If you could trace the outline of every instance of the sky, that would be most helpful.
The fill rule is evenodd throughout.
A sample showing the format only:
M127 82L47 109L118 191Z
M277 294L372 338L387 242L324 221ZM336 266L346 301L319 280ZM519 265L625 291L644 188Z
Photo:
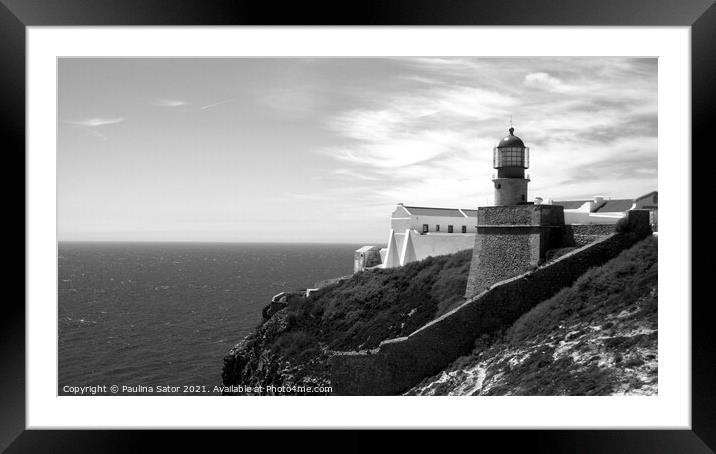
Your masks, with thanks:
M633 198L657 189L657 60L653 58L556 58L399 57L393 58L113 58L60 58L58 64L58 140L57 157L58 237L60 241L175 241L387 243L391 213L397 204L474 209L492 203L492 150L513 122L515 133L530 147L529 198L571 200L595 197Z

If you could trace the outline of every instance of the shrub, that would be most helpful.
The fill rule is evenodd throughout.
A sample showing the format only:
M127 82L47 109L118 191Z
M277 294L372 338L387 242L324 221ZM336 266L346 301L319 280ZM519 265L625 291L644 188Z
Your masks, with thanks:
M273 354L279 354L284 357L290 359L300 359L306 355L310 355L317 347L316 339L309 334L303 331L284 331L273 343L271 349Z

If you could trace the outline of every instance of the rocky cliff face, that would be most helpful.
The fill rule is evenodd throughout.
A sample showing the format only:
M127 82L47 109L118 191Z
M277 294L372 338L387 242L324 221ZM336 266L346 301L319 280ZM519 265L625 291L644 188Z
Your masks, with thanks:
M308 355L299 355L297 359L292 360L277 352L275 346L276 341L289 327L287 311L283 310L278 312L235 346L224 359L222 378L225 387L239 386L252 389L248 391L226 390L225 395L241 395L252 394L261 395L288 394L295 395L308 394L313 395L328 394L324 392L304 391L306 387L313 388L330 385L323 366L325 361L324 354L325 349L311 350Z
M459 359L435 376L427 378L405 394L412 395L600 395L657 393L657 238L650 237L603 265L587 272L572 285L534 307L503 332L492 333L478 340L472 353ZM365 346L372 349L383 339L407 335L444 310L442 302L463 291L470 254L459 255L432 259L401 268L360 274L329 287L318 295L290 302L234 347L224 359L223 381L225 386L252 387L251 391L227 389L226 394L311 394L329 394L330 390L315 392L316 388L331 386L327 360L334 350L349 350Z

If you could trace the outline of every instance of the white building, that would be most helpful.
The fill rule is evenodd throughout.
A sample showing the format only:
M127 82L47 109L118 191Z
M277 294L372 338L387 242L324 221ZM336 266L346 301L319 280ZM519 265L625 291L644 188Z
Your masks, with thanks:
M393 212L391 218L391 228L398 232L403 232L408 229L417 231L422 234L431 234L476 233L477 214L477 210L427 207L406 206L402 203L399 203Z
M549 200L547 203L556 205L560 205L564 207L565 224L613 224L626 215L626 212L633 209L646 209L650 211L651 223L654 230L658 229L658 191L653 191L649 193L634 199L611 199L600 196L596 196L590 200L556 201Z
M391 225L387 247L380 249L380 267L385 268L396 267L432 256L450 254L473 247L477 221L477 210L446 208L407 206L399 202L391 216ZM375 249L364 247L356 251L354 271L360 271L371 267L375 261L374 254Z
M477 210L446 208L407 206L399 202L391 217L391 227L388 247L385 252L381 251L382 262L384 267L402 266L413 261L421 260L428 257L450 254L473 247L475 234L477 230ZM395 249L391 248L391 241L395 245ZM396 254L394 259L392 253Z

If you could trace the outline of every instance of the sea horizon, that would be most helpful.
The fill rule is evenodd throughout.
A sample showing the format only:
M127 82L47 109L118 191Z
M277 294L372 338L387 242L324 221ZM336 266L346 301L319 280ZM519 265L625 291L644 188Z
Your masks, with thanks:
M235 241L213 240L57 240L57 244L67 244L71 243L88 244L111 244L115 243L126 244L247 244L268 245L281 244L304 245L360 245L379 243L383 243L388 244L386 240L376 241L324 242L316 241Z

